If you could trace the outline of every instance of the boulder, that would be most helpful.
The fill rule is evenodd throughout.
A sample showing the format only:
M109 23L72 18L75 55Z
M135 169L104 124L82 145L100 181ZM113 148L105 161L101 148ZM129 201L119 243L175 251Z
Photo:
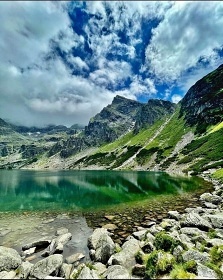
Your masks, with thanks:
M99 277L96 271L94 270L90 270L88 267L84 266L84 267L81 271L77 278L78 279L99 279Z
M186 263L186 261L194 260L201 263L205 263L210 261L210 257L208 253L205 252L203 253L200 252L195 250L190 250L186 251L186 252L182 254L183 259Z
M51 243L46 250L42 255L43 257L48 256L57 253L62 253L63 251L63 247L68 241L72 239L72 234L70 233L65 233L53 239Z
M12 271L7 272L9 271L4 271L0 272L0 279L14 279L16 275L16 272L12 270Z
M81 253L77 253L75 254L74 254L66 258L66 262L69 264L72 264L84 258L86 256Z
M145 238L146 234L148 231L147 229L143 229L145 230L136 231L138 232L133 232L133 234L132 234L136 239L141 240Z
M16 250L2 246L0 246L0 271L9 271L17 268L22 262L22 261L21 257Z
M106 274L106 279L131 279L131 277L127 269L124 267L120 265L113 265L109 267L108 268Z
M184 227L180 229L180 232L189 236L202 236L207 238L207 236L206 232L202 231L195 227Z
M218 279L218 276L215 271L200 263L198 263L197 268L197 275L198 279Z
M107 234L108 234L108 233L107 229L102 228L98 228L96 229L95 229L91 236L88 239L88 245L89 249L94 249L95 251L98 242L99 242L100 239L102 235Z
M27 279L30 273L33 266L33 264L27 261L23 262L22 263L18 269L18 275L19 279Z
M43 279L47 276L51 275L56 277L62 265L63 261L63 256L58 254L55 254L37 262L38 263L35 263L31 271L31 276L33 276L39 279Z
M169 210L168 215L171 219L174 219L178 221L179 220L181 215L180 215L178 211L170 211Z
M61 267L59 272L59 276L64 278L66 279L70 279L70 276L72 268L72 264L69 264L63 263Z
M110 236L106 233L102 235L101 235L100 239L97 244L96 246L95 255L95 261L101 262L104 264L106 264L110 257L114 252L115 248L115 245L113 241Z
M215 246L219 246L223 245L223 240L218 238L212 238L214 239L210 239L207 241L207 245L212 247Z
M196 227L202 230L209 230L207 229L212 228L212 225L205 219L198 214L193 212L192 213L186 214L182 220L181 221L181 226L190 227Z
M120 265L125 267L129 269L131 267L135 264L135 257L136 253L140 250L140 245L139 241L134 238L131 238L131 239L125 242L122 246L122 251L112 255L108 261L108 265Z
M94 262L94 268L96 269L99 276L102 276L103 279L103 275L106 273L107 267L106 269L106 265L105 265L100 262L96 262L95 264Z
M216 213L218 214L210 215L208 214L204 216L209 219L209 220L215 229L216 228L223 228L223 214L221 213Z
M222 202L222 198L220 196L209 193L204 193L200 196L200 200L203 202L206 202L214 204L220 204Z

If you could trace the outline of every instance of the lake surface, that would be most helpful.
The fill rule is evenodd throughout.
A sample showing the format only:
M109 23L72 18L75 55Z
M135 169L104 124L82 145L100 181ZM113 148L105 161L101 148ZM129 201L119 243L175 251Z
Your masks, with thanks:
M94 209L102 209L108 206L117 205L125 202L138 201L150 198L155 198L167 194L179 194L194 191L199 188L202 188L203 180L197 177L188 178L182 177L173 177L163 172L131 171L50 171L11 170L0 170L0 211L15 211L42 210L46 211L55 210L59 210L78 211Z

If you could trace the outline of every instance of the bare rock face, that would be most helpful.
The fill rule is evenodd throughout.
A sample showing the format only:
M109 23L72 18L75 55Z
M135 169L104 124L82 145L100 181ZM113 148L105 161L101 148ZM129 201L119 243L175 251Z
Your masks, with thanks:
M16 250L2 246L0 246L0 271L6 270L8 271L14 269L16 269L22 262L21 256L20 256Z
M33 267L31 272L31 276L33 276L37 278L38 279L43 279L48 276L52 275L53 276L57 276L60 269L62 265L63 261L63 256L59 254L55 254L37 262Z

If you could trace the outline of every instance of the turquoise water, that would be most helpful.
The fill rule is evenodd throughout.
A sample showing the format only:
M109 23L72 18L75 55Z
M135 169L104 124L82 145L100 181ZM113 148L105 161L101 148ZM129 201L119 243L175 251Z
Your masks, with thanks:
M157 197L166 194L176 194L193 191L202 187L203 180L196 177L189 178L179 177L173 177L163 172L131 171L41 171L19 170L0 170L0 211L37 210L72 210L97 209L122 203Z

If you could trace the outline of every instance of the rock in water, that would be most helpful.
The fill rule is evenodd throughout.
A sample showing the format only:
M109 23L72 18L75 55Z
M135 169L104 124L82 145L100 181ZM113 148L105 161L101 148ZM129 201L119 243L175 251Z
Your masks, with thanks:
M16 250L2 246L0 246L0 271L7 270L16 269L22 262L22 260L20 256Z
M61 268L63 261L63 256L58 254L55 254L37 262L33 267L31 273L31 275L39 279L43 279L47 276L52 275L52 274L57 276L58 273L60 268Z

